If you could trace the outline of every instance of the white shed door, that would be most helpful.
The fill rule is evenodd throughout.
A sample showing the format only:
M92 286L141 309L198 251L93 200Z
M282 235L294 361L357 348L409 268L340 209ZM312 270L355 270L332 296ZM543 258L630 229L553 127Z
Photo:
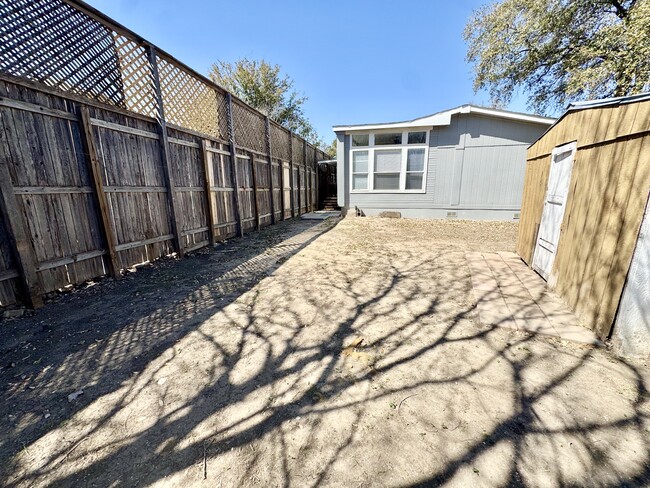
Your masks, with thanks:
M546 197L533 260L533 268L543 277L548 280L554 261L560 236L560 230L564 215L571 176L572 167L576 146L575 142L553 149Z

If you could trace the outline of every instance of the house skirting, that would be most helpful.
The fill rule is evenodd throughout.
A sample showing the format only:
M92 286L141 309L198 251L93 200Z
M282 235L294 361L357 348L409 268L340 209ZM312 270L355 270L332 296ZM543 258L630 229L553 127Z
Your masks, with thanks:
M515 221L519 220L520 209L478 209L453 207L429 209L421 209L379 208L361 206L363 207L356 207L363 212L363 215L370 216L376 216L385 211L396 212L400 212L402 218L439 219L480 220ZM343 209L343 215L350 211L354 212L356 208L352 207L351 209Z

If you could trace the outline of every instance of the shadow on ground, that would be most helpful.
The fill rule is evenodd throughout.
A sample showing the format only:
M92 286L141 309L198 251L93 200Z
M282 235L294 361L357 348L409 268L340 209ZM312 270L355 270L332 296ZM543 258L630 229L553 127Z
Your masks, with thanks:
M3 484L10 486L260 485L269 486L442 486L646 486L650 477L648 372L639 366L612 357L605 352L477 324L464 252L472 246L463 238L439 237L455 224L411 224L358 219L324 223L296 222L284 224L215 251L148 271L146 276L48 307L33 318L11 324L19 340L4 354L2 420L3 436L0 446ZM503 245L479 238L481 250ZM80 388L84 395L69 403L66 395ZM473 234L484 232L483 224L474 224Z

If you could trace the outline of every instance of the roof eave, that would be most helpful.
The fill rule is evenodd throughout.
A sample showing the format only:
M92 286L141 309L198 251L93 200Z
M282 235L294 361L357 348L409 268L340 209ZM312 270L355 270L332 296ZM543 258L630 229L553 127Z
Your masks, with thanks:
M594 108L608 107L650 100L650 92L634 95L611 98L570 103L565 111L560 117L555 120L553 124L549 126L545 132L540 135L537 139L528 146L528 149L532 148L538 142L569 114L583 110Z
M534 115L524 114L468 105L464 105L459 107L427 116L408 121L389 123L354 125L348 125L334 126L332 130L336 133L387 129L410 128L431 128L435 126L443 126L450 125L452 115L473 113L475 114L520 121L523 122L541 124L549 126L555 122L554 118L545 117Z

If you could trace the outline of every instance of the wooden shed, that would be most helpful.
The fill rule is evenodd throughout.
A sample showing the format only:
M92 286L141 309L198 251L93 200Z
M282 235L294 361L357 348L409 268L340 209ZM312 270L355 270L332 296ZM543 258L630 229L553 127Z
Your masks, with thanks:
M560 294L587 326L603 340L610 335L637 243L650 188L650 94L572 104L563 116L528 149L523 199L517 246L517 252L525 262L547 280L548 286Z

